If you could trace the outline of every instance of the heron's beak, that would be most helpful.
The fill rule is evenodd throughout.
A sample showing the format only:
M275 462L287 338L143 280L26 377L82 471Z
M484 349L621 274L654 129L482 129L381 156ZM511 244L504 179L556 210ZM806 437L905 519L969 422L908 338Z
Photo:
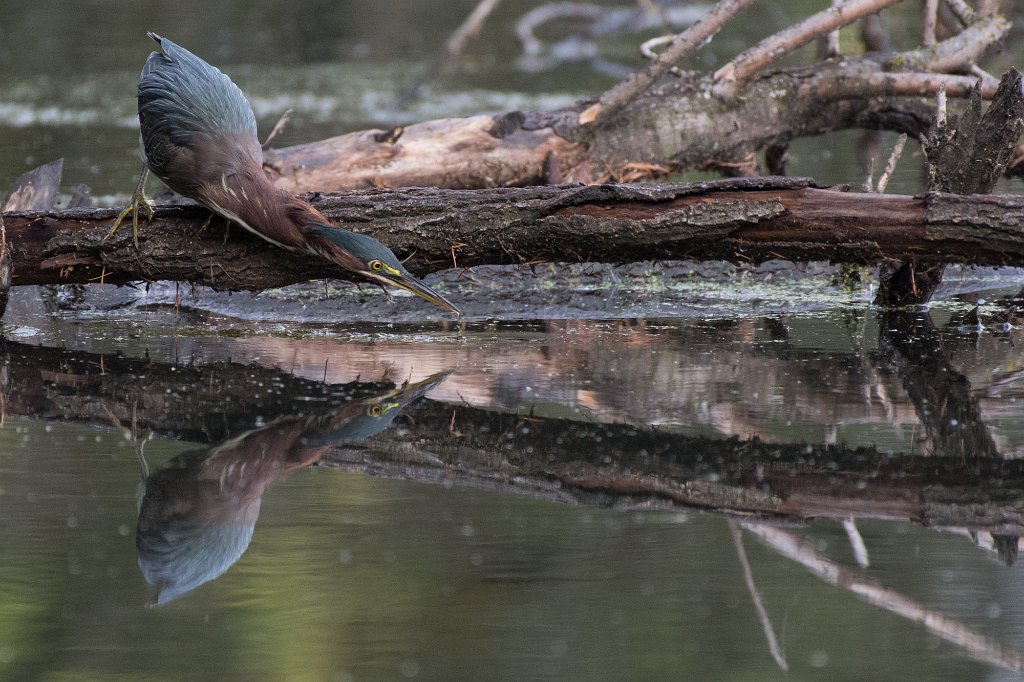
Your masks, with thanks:
M364 271L362 274L371 279L382 284L393 286L403 289L441 308L452 312L461 317L462 313L460 309L439 293L417 279L407 272L397 271L392 272L388 268L381 272Z

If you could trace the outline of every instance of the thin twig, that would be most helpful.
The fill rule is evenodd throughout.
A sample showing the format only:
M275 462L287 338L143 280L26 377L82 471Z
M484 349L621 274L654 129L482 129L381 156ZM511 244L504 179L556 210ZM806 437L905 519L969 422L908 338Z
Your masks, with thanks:
M698 21L679 34L657 58L650 62L646 68L635 72L602 94L596 103L584 110L579 117L579 125L598 124L608 120L670 71L671 67L697 49L716 34L722 26L754 0L722 0Z
M936 31L938 8L938 0L925 0L922 35L922 46L929 47L936 45Z
M658 58L658 54L653 49L662 47L672 42L676 38L675 34L669 34L650 39L641 44L640 49L641 54L645 59L654 60ZM681 69L673 65L668 71L673 75L678 77L682 75Z
M885 169L879 179L875 189L876 193L885 193L888 184L897 163L902 153L908 136L905 132L899 136L894 146Z
M283 113L274 126L266 139L261 146L265 149L268 148L272 140L280 134L284 129L294 113L294 109L290 108Z
M435 77L445 65L458 58L472 39L479 35L483 25L488 17L499 4L501 0L481 0L473 10L451 35L440 52L431 62L423 73L401 93L398 99L398 107L404 107L417 99L424 84Z
M816 39L851 23L864 16L875 13L902 0L849 0L842 5L825 10L808 18L796 25L767 38L752 48L745 51L714 73L715 84L713 89L715 94L725 99L733 99L750 79L769 64Z
M843 520L843 527L847 534L855 560L861 568L868 568L870 564L866 545L856 525L854 518L851 517ZM884 189L879 189L879 193L884 192Z
M827 57L838 57L840 53L839 29L834 30L829 32L826 37L826 53ZM838 9L843 0L832 0L832 5L833 9Z
M752 571L743 544L741 529L735 520L729 519L729 526L733 541L744 577L745 583L755 606L761 626L766 638L771 655L781 670L788 671L788 664L776 637L760 593L754 581Z

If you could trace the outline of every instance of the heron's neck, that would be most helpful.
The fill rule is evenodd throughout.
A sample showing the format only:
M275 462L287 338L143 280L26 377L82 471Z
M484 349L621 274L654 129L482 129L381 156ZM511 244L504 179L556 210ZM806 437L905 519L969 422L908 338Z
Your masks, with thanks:
M219 187L214 186L208 194L210 208L269 241L284 248L299 250L308 247L303 227L315 223L328 223L327 219L311 205L287 191L276 186L266 177L261 168L251 168L222 178Z

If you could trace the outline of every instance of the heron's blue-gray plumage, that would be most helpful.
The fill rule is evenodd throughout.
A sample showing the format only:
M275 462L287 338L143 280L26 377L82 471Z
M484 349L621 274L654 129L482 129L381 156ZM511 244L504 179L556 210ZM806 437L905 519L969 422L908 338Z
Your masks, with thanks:
M166 38L150 33L150 37L160 45L162 51L151 53L143 68L138 88L138 107L144 155L151 170L178 192L189 196L188 189L202 178L204 169L215 168L220 171L230 171L247 163L262 164L262 151L258 141L256 121L248 100L230 78L200 58ZM186 156L203 160L201 165L181 162ZM235 159L234 163L224 169L223 162Z

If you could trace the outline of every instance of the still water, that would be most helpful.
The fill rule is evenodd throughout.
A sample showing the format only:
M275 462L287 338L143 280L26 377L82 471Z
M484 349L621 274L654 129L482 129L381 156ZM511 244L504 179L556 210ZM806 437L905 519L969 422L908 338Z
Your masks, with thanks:
M0 432L0 590L0 660L7 679L950 679L1019 679L1024 668L1024 579L1016 562L1024 486L1020 330L996 323L966 328L958 317L967 307L955 298L932 312L879 317L861 305L781 316L470 324L464 329L284 325L277 334L178 336L173 325L122 343L122 353L90 351L137 328L119 317L62 350L48 342L54 328L2 346L4 419Z
M440 273L429 281L468 309L468 323L457 324L417 301L326 282L249 296L167 286L16 291L0 335L0 680L427 680L504 679L1024 680L1024 577L1016 558L1024 526L1023 299L1012 273L952 270L932 311L883 315L869 306L870 286L844 290L825 266L640 263L616 268L553 265ZM133 87L155 29L224 67L250 95L264 136L287 107L297 111L277 144L294 144L355 129L492 110L554 108L610 86L617 68L637 68L636 35L609 35L576 51L595 55L540 72L523 71L513 24L538 2L504 3L460 63L435 78L422 100L399 106L397 94L422 68L476 1L69 3L0 1L0 191L24 171L63 156L65 191L87 182L101 206L124 201L138 174ZM795 0L757 4L686 66L706 69L823 4ZM854 132L794 144L791 170L827 182L859 182ZM898 47L916 33L917 4L886 11ZM919 191L920 170L910 161L898 170L892 191ZM988 67L1021 65L1017 38Z

